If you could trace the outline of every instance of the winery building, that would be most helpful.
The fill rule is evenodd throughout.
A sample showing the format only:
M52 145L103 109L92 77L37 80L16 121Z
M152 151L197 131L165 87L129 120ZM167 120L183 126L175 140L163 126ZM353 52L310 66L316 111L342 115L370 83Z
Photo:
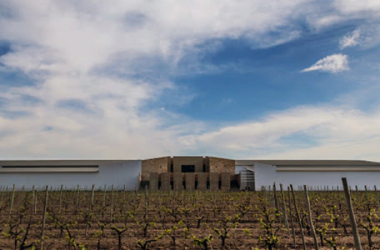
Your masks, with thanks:
M260 190L269 186L282 184L286 186L291 184L296 188L305 184L316 189L322 190L326 189L330 190L340 188L342 177L346 177L351 187L357 186L361 191L366 185L369 189L380 182L380 163L367 161L352 160L237 160L206 156L168 156L158 158L139 160L28 160L0 161L0 189L11 188L14 184L17 189L29 189L33 187L40 189L47 185L56 189L62 186L66 188L73 188L90 189L93 184L98 189L108 188L131 190L143 189L167 191L198 190L202 191L235 190Z

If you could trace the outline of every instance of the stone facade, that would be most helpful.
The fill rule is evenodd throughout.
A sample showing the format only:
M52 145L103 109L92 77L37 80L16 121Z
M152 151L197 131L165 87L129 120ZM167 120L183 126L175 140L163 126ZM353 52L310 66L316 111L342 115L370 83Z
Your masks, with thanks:
M182 173L173 173L173 190L176 191L182 191L183 189L183 177Z
M204 191L208 190L207 189L207 173L197 173L197 180L198 184L197 186L197 190Z
M221 187L222 191L227 191L231 189L231 174L227 172L228 173L221 173Z
M219 189L219 173L217 173L213 172L215 173L210 173L209 184L210 182L210 190L213 191L218 191Z
M185 177L186 185L186 189L187 191L191 191L195 190L195 173L186 173Z
M180 156L178 157L165 157L150 159L142 161L141 178L141 185L148 185L152 191L159 189L163 191L176 190L174 191L191 190L200 190L204 191L209 189L213 191L221 190L229 190L231 187L231 180L234 179L235 169L235 161L232 160L214 157L184 156Z
M236 174L235 173L235 161L233 160L221 158L213 157L209 157L209 161L210 173L215 172L219 173L228 172L232 175Z
M159 173L164 173L169 172L169 169L170 157L159 157L161 158L156 158L144 160L143 159L141 167L142 175L142 180L145 181L149 181L150 179L150 173L155 172L161 174Z
M169 191L171 190L170 177L170 173L162 173L161 176L161 190L164 191Z
M195 167L195 172L203 172L204 158L202 157L173 157L173 171L174 173L181 172L182 165L194 165Z
M158 186L159 174L155 172L156 173L150 173L149 187L151 191L156 191L158 190Z

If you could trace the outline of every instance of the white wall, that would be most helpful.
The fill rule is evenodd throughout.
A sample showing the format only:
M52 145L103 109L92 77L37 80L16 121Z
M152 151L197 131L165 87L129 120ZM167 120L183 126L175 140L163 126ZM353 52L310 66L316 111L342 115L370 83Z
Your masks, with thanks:
M110 188L113 183L115 189L119 188L123 189L125 184L127 190L133 190L138 187L138 182L139 174L141 171L141 160L133 160L129 161L125 161L117 163L111 163L99 165L99 172L95 173L0 173L0 184L2 188L7 186L11 189L14 183L19 190L23 185L27 189L31 189L34 184L37 189L43 189L46 185L51 186L54 188L59 188L62 184L68 188L76 188L78 184L83 189L85 188L90 189L94 183L96 188L102 188L103 190L105 184Z
M325 187L329 187L329 190L336 189L338 185L340 190L343 188L341 178L346 177L349 185L353 190L357 184L359 190L364 190L365 185L373 191L374 185L377 185L377 189L380 189L380 172L276 172L276 166L273 166L259 163L255 163L254 167L255 171L255 188L259 191L263 185L267 188L275 182L277 187L279 188L279 184L283 184L285 188L291 184L293 185L294 189L298 189L299 186L307 185L316 189L318 187L323 190Z
M349 186L353 189L355 189L355 185L357 185L359 190L364 190L365 185L373 190L374 184L380 189L380 172L277 172L276 183L281 183L285 186L292 184L296 190L299 186L307 185L312 187L316 189L318 187L321 189L328 186L330 191L333 187L336 191L337 185L341 191L343 187L341 178L346 177Z
M260 163L256 163L254 164L255 182L255 189L256 191L260 191L263 186L264 186L267 190L269 185L273 186L273 183L276 182L276 166L269 165Z

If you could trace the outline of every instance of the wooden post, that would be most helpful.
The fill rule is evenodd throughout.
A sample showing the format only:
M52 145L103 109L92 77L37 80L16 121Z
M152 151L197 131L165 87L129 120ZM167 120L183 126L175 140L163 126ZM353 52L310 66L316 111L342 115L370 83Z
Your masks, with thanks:
M367 206L368 211L370 211L370 203L367 190L367 186L365 184L365 195Z
M34 215L38 214L37 213L37 209L38 195L37 191L35 191L34 204Z
M105 207L106 203L106 194L107 186L105 183L104 187L103 198L103 207Z
M62 200L62 196L63 186L62 184L60 189L59 204L59 214L61 212Z
M76 203L75 201L77 208L79 205L79 190L80 188L78 184L77 186L77 190L76 194L77 192L76 197Z
M279 212L278 199L277 198L276 189L276 185L274 182L273 187L274 199L275 203L275 207L277 211L278 212Z
M271 191L271 185L268 186L268 191L267 196L268 194L268 200L271 207L273 207L273 203L271 193L272 189Z
M355 185L356 193L356 197L357 197L356 202L358 205L359 201L359 194L358 187L359 186Z
M63 199L63 203L67 204L67 187L68 186L64 185L63 190L63 196L62 201Z
M300 231L302 239L303 245L304 250L306 250L306 245L304 236L303 231L303 230L300 217L299 214L297 206L297 204L294 192L293 187L291 184L290 187L292 193L294 204L296 214L298 222L300 227Z
M284 217L285 225L288 231L288 235L290 235L289 225L288 222L287 213L285 199L284 197L283 186L284 185L280 184L280 188L282 199L283 206L284 212Z
M110 212L110 221L112 224L113 214L113 195L114 187L112 184L111 189L111 197Z
M89 221L90 217L93 204L94 190L95 186L93 183L92 188L91 197L90 201L89 208L86 220L85 233L85 238L87 238L87 236Z
M34 202L35 196L35 187L33 184L32 189L32 198Z
M348 209L349 215L350 220L353 234L354 235L354 239L356 250L362 250L360 239L358 232L357 226L353 209L350 193L348 187L347 180L346 178L342 178L342 180L345 196L346 201Z
M33 201L34 215L36 215L36 207L37 199L37 195L34 184L32 188L33 197Z
M91 201L91 208L94 204L94 194L95 184L92 185Z
M295 230L294 226L292 213L291 206L291 199L290 190L289 186L287 187L288 191L288 201L289 211L291 223L292 228L293 240L293 248L296 248L296 239Z
M308 194L307 186L305 185L304 184L304 188L306 203L308 212L308 216L311 230L314 241L314 245L316 250L319 250L318 243L314 227L312 219L311 209L310 206L310 202Z
M379 199L376 185L374 185L374 187L376 202L377 207L379 210Z
M48 186L46 186L45 197L44 211L43 216L42 230L41 237L41 250L43 250L44 240L44 235L46 219L46 214L48 202L48 188L49 190Z
M15 184L13 184L13 188L12 192L11 201L9 214L11 215L13 205L15 196Z

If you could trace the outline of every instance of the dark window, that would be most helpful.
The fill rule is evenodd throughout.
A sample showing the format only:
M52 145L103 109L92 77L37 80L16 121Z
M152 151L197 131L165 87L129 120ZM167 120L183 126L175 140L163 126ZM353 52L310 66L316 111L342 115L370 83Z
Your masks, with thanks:
M170 167L170 172L173 172L173 164L171 164Z
M181 172L184 173L191 172L195 172L195 165L182 165L181 168Z

